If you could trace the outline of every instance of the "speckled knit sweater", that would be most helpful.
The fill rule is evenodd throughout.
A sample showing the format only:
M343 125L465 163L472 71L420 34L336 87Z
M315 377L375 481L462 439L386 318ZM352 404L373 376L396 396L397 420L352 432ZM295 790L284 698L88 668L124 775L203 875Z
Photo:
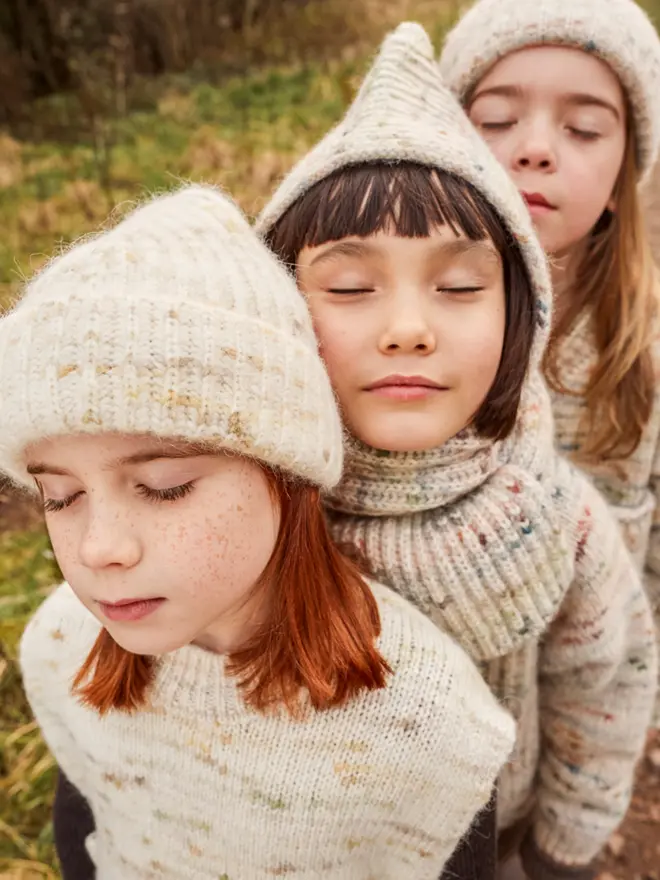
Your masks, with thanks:
M411 600L480 662L491 688L520 721L516 752L500 781L500 825L505 829L533 810L532 839L540 855L564 869L587 866L620 822L628 806L636 761L641 752L655 694L657 661L652 615L639 578L608 507L590 482L555 452L551 403L539 370L549 327L552 297L546 263L519 194L441 81L430 42L419 26L402 25L387 41L343 121L293 169L262 214L258 225L265 234L294 201L321 179L346 166L370 162L410 161L449 171L472 183L494 206L523 254L536 297L536 330L530 368L513 434L500 444L478 438L470 428L430 453L388 454L355 443L347 449L344 479L329 501L334 537L363 555L376 576Z
M246 707L222 657L191 645L161 657L147 707L132 714L114 711L102 717L71 695L70 682L98 636L100 625L65 584L41 605L22 638L20 659L28 699L51 751L66 774L90 805L96 829L88 845L100 880L261 880L283 876L304 880L435 880L479 809L488 802L498 770L510 752L514 737L513 720L494 700L465 653L406 602L385 588L373 583L382 623L379 648L394 670L385 689L362 694L343 708L311 713L299 722L285 715L266 717Z
M627 458L596 465L579 464L593 479L595 485L605 497L621 526L627 546L644 577L656 622L657 631L660 637L660 327L652 353L656 372L656 395L651 417L644 431L641 442L633 454ZM585 419L585 399L579 392L583 389L597 358L596 348L592 338L589 314L583 314L559 349L559 373L566 388L575 394L553 392L552 397L557 447L569 457L576 456L586 439ZM660 725L660 688L655 709L654 725Z

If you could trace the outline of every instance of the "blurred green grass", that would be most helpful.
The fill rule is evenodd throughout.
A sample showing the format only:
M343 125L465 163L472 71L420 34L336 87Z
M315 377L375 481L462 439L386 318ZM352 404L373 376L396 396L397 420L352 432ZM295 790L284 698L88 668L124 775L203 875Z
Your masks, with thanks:
M105 221L110 212L121 213L127 205L149 192L174 186L179 179L216 182L229 190L248 213L256 214L280 176L339 119L355 89L383 30L405 17L414 17L429 28L437 44L460 5L456 0L399 0L380 4L383 11L367 52L368 32L358 46L344 45L341 57L316 63L278 64L219 82L203 81L191 73L148 83L140 107L126 116L97 120L96 136L19 140L0 130L0 310L10 304L24 280L56 250ZM21 686L16 660L17 644L25 624L58 577L46 535L40 525L0 533L0 877L18 880L59 877L53 844L50 814L56 769L32 719ZM53 130L75 124L75 101L61 96L35 105L34 113L49 119ZM660 20L660 0L641 4Z

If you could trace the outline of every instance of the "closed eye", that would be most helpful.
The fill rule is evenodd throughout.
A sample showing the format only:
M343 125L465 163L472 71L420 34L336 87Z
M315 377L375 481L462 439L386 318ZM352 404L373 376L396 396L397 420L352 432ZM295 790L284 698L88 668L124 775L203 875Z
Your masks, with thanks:
M485 130L490 130L494 131L505 130L511 127L515 124L514 121L502 121L500 122L483 122L479 124L479 127Z
M81 490L63 499L49 499L44 497L43 502L44 511L50 513L59 512L73 504L77 498L84 494Z
M176 501L188 495L194 488L195 482L194 480L181 485L159 490L155 490L142 484L137 487L139 493L149 500L155 502L171 502Z
M334 294L339 294L352 295L373 292L373 288L329 288L327 292Z
M446 293L459 295L464 294L474 293L482 291L485 288L477 286L470 287L438 287L437 290Z
M595 141L601 137L600 133L592 131L579 129L573 127L569 127L569 131L574 135L580 139L587 141Z

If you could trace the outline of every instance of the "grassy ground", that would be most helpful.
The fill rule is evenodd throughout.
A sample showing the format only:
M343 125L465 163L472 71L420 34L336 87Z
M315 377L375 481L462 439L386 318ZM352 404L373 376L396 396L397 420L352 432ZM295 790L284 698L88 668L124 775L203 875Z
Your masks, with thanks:
M133 112L81 121L76 103L69 98L47 101L33 110L43 136L29 140L0 132L0 309L9 305L23 280L60 246L95 228L109 215L150 191L171 187L180 179L214 181L228 188L248 212L255 213L271 191L274 181L340 117L381 34L397 20L413 16L430 28L436 41L461 4L455 0L353 0L345 6L353 24L337 46L335 57L306 63L275 63L243 76L223 80L209 72L145 84ZM16 880L58 877L49 819L55 768L31 718L21 687L16 664L16 644L26 621L58 577L43 529L3 496L0 487L0 877ZM329 4L344 0L322 0L306 22L307 31L296 35L301 45L319 39L318 28L328 27ZM274 54L290 58L289 49ZM648 4L660 8L660 0Z

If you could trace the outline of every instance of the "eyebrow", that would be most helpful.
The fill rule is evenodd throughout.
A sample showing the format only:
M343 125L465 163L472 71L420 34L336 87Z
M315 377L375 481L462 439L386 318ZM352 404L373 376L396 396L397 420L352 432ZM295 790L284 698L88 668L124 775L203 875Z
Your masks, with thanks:
M620 118L620 113L616 106L605 99L586 92L571 92L563 96L566 102L574 106L582 107L595 106L605 109L612 113L618 121ZM477 92L473 97L470 103L473 104L479 99L486 96L498 96L512 98L521 98L524 94L524 90L521 86L503 84L499 86L495 86Z
M193 447L192 449L182 450L146 450L127 456L118 458L110 462L104 469L109 470L124 466L146 463L161 459L178 459L191 458L207 454L203 449ZM34 463L27 466L27 472L31 475L36 476L41 475L72 476L70 471L44 463Z
M341 256L365 256L377 251L376 247L366 242L341 241L332 245L321 253L316 255L310 262L310 267L317 265L325 261Z
M496 259L499 261L499 256L495 248L486 241L462 238L440 243L434 249L435 254L450 257L457 257L469 252L477 251ZM364 256L378 253L379 247L366 242L357 242L347 241L334 244L322 253L314 257L310 263L310 268L327 260L342 256Z

